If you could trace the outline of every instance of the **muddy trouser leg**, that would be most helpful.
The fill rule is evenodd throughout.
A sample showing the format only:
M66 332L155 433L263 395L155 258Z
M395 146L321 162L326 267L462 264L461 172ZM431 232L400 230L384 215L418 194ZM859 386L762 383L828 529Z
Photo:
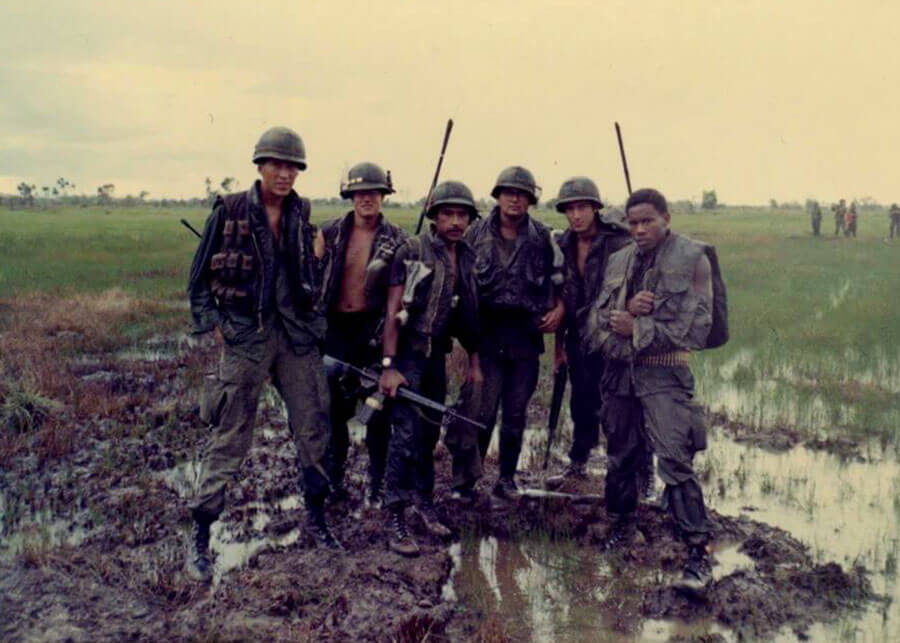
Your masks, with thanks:
M591 361L597 357L587 358L581 354L577 345L571 345L566 347L569 357L569 372L571 385L570 410L573 423L573 441L568 455L571 463L587 463L591 450L598 444L600 426L597 401L599 396L598 389L599 376L594 375L601 370Z
M453 489L471 488L483 474L483 462L490 440L500 402L501 376L498 356L480 355L480 363L485 382L478 387L466 381L461 390L457 409L460 414L484 424L488 429L481 430L471 424L460 421L451 421L448 425L445 437L445 444L452 455Z
M441 414L427 409L418 409L420 416L419 420L420 436L419 454L416 465L415 482L416 489L419 499L429 504L432 500L434 487L434 450L440 437L440 430L442 419ZM445 357L444 353L434 353L428 359L424 366L420 393L444 405L446 398L446 380Z
M300 482L307 502L320 503L329 493L328 450L330 440L329 403L328 386L319 350L313 349L302 355L295 355L282 331L275 331L279 338L279 350L273 366L273 382L286 404L289 427L296 446L298 464L301 475Z
M259 397L274 355L275 338L273 336L261 362L257 362L237 353L228 344L223 348L211 408L212 435L206 449L200 469L199 491L191 507L194 518L214 521L224 510L225 486L237 473L252 444L253 431Z
M348 399L340 382L340 378L332 377L328 379L329 391L329 418L331 429L331 433L329 449L330 453L330 467L329 474L334 484L340 486L343 482L344 474L349 447L349 433L347 425L347 421L355 414L356 399Z
M702 490L694 472L692 464L694 454L705 447L705 428L702 410L692 402L692 392L685 390L672 390L640 397L643 406L646 430L657 457L659 475L666 484L663 502L676 522L681 537L689 545L704 545L708 542L712 529L704 504Z
M509 359L502 361L502 393L501 397L502 411L499 447L500 455L500 477L513 477L516 471L521 450L526 421L527 406L536 388L539 371L539 356L531 358Z
M638 497L637 480L637 473L646 449L643 436L643 409L640 401L636 396L626 395L603 394L602 425L607 441L607 454L608 458L605 485L605 498L607 511L612 514L629 514L636 510Z
M385 476L391 432L391 419L387 411L379 411L373 415L366 429L365 441L369 458L369 483L372 488L381 488Z
M421 419L417 410L411 403L401 399L391 400L388 409L392 426L387 453L387 463L385 477L384 505L392 509L407 506L413 501L416 484L416 470L421 442ZM406 357L397 357L397 367L407 379L409 387L414 390L420 390L424 360L424 354Z

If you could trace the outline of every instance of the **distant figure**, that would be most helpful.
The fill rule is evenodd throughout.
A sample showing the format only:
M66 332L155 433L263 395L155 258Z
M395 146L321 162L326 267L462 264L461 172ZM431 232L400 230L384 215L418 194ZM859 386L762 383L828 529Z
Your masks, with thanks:
M817 201L812 201L809 210L811 218L812 231L814 236L820 236L820 232L822 217L821 209Z
M841 199L839 203L832 206L832 209L834 213L835 225L835 229L834 236L838 236L844 229L846 209L845 199Z
M891 205L889 210L890 232L890 238L894 238L896 236L900 236L900 207L895 203Z
M857 217L856 204L854 201L845 215L844 220L844 234L848 237L856 237L857 225Z

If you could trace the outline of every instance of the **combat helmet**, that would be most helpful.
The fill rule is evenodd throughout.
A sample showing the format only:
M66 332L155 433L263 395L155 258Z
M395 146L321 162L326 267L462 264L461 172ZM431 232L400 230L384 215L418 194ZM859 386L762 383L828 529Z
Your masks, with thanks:
M341 182L340 197L347 199L352 198L353 192L376 190L385 195L394 193L390 173L385 171L375 163L367 162L360 162L350 168L345 179Z
M471 220L478 218L478 211L471 191L463 182L452 180L448 180L437 185L432 193L431 201L425 215L431 219L435 218L439 207L443 205L459 205L468 208L470 211Z
M526 192L532 205L536 204L540 196L541 188L537 185L533 175L528 169L520 166L510 166L501 171L491 192L491 196L496 199L502 188L514 188Z
M555 204L557 212L564 212L567 204L578 201L589 201L598 209L603 207L603 206L597 186L590 178L582 176L576 176L565 180L560 187L558 197Z
M253 162L258 164L268 159L274 159L292 162L296 164L300 170L305 170L307 166L305 151L305 147L301 138L295 131L287 127L277 126L265 131L258 140L254 149Z

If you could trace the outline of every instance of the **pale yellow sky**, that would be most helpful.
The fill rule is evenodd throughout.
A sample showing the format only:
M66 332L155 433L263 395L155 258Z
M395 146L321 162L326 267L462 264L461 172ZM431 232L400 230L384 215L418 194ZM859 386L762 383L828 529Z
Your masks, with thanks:
M900 200L898 177L900 70L900 4L893 2L760 1L756 2L425 2L253 2L32 1L0 5L0 192L13 192L20 179L43 186L63 175L91 194L100 183L114 182L117 195L148 190L152 197L201 195L204 177L236 176L244 187L256 176L250 158L254 141L265 127L282 123L298 130L307 144L309 170L299 176L298 190L312 196L336 196L341 173L354 162L369 159L391 169L402 200L419 198L428 188L446 118L456 121L442 176L466 181L478 195L487 195L499 170L510 163L529 166L550 198L568 175L588 174L610 200L621 202L626 195L612 124L617 119L623 126L634 186L655 185L672 199L698 198L703 189L715 188L725 203L873 197L883 202Z

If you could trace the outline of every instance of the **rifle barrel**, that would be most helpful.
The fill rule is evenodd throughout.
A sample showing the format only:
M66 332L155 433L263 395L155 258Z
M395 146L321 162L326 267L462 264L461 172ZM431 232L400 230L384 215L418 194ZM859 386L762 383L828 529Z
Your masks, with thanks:
M632 194L632 190L629 170L622 137L621 130L619 123L615 121L615 126L621 158L622 162L629 196Z
M425 215L429 208L433 192L438 180L449 139L453 126L453 121L451 117L447 123L439 157L431 185L427 194L423 209L420 214L417 224L416 230L416 234L420 233L422 228Z

